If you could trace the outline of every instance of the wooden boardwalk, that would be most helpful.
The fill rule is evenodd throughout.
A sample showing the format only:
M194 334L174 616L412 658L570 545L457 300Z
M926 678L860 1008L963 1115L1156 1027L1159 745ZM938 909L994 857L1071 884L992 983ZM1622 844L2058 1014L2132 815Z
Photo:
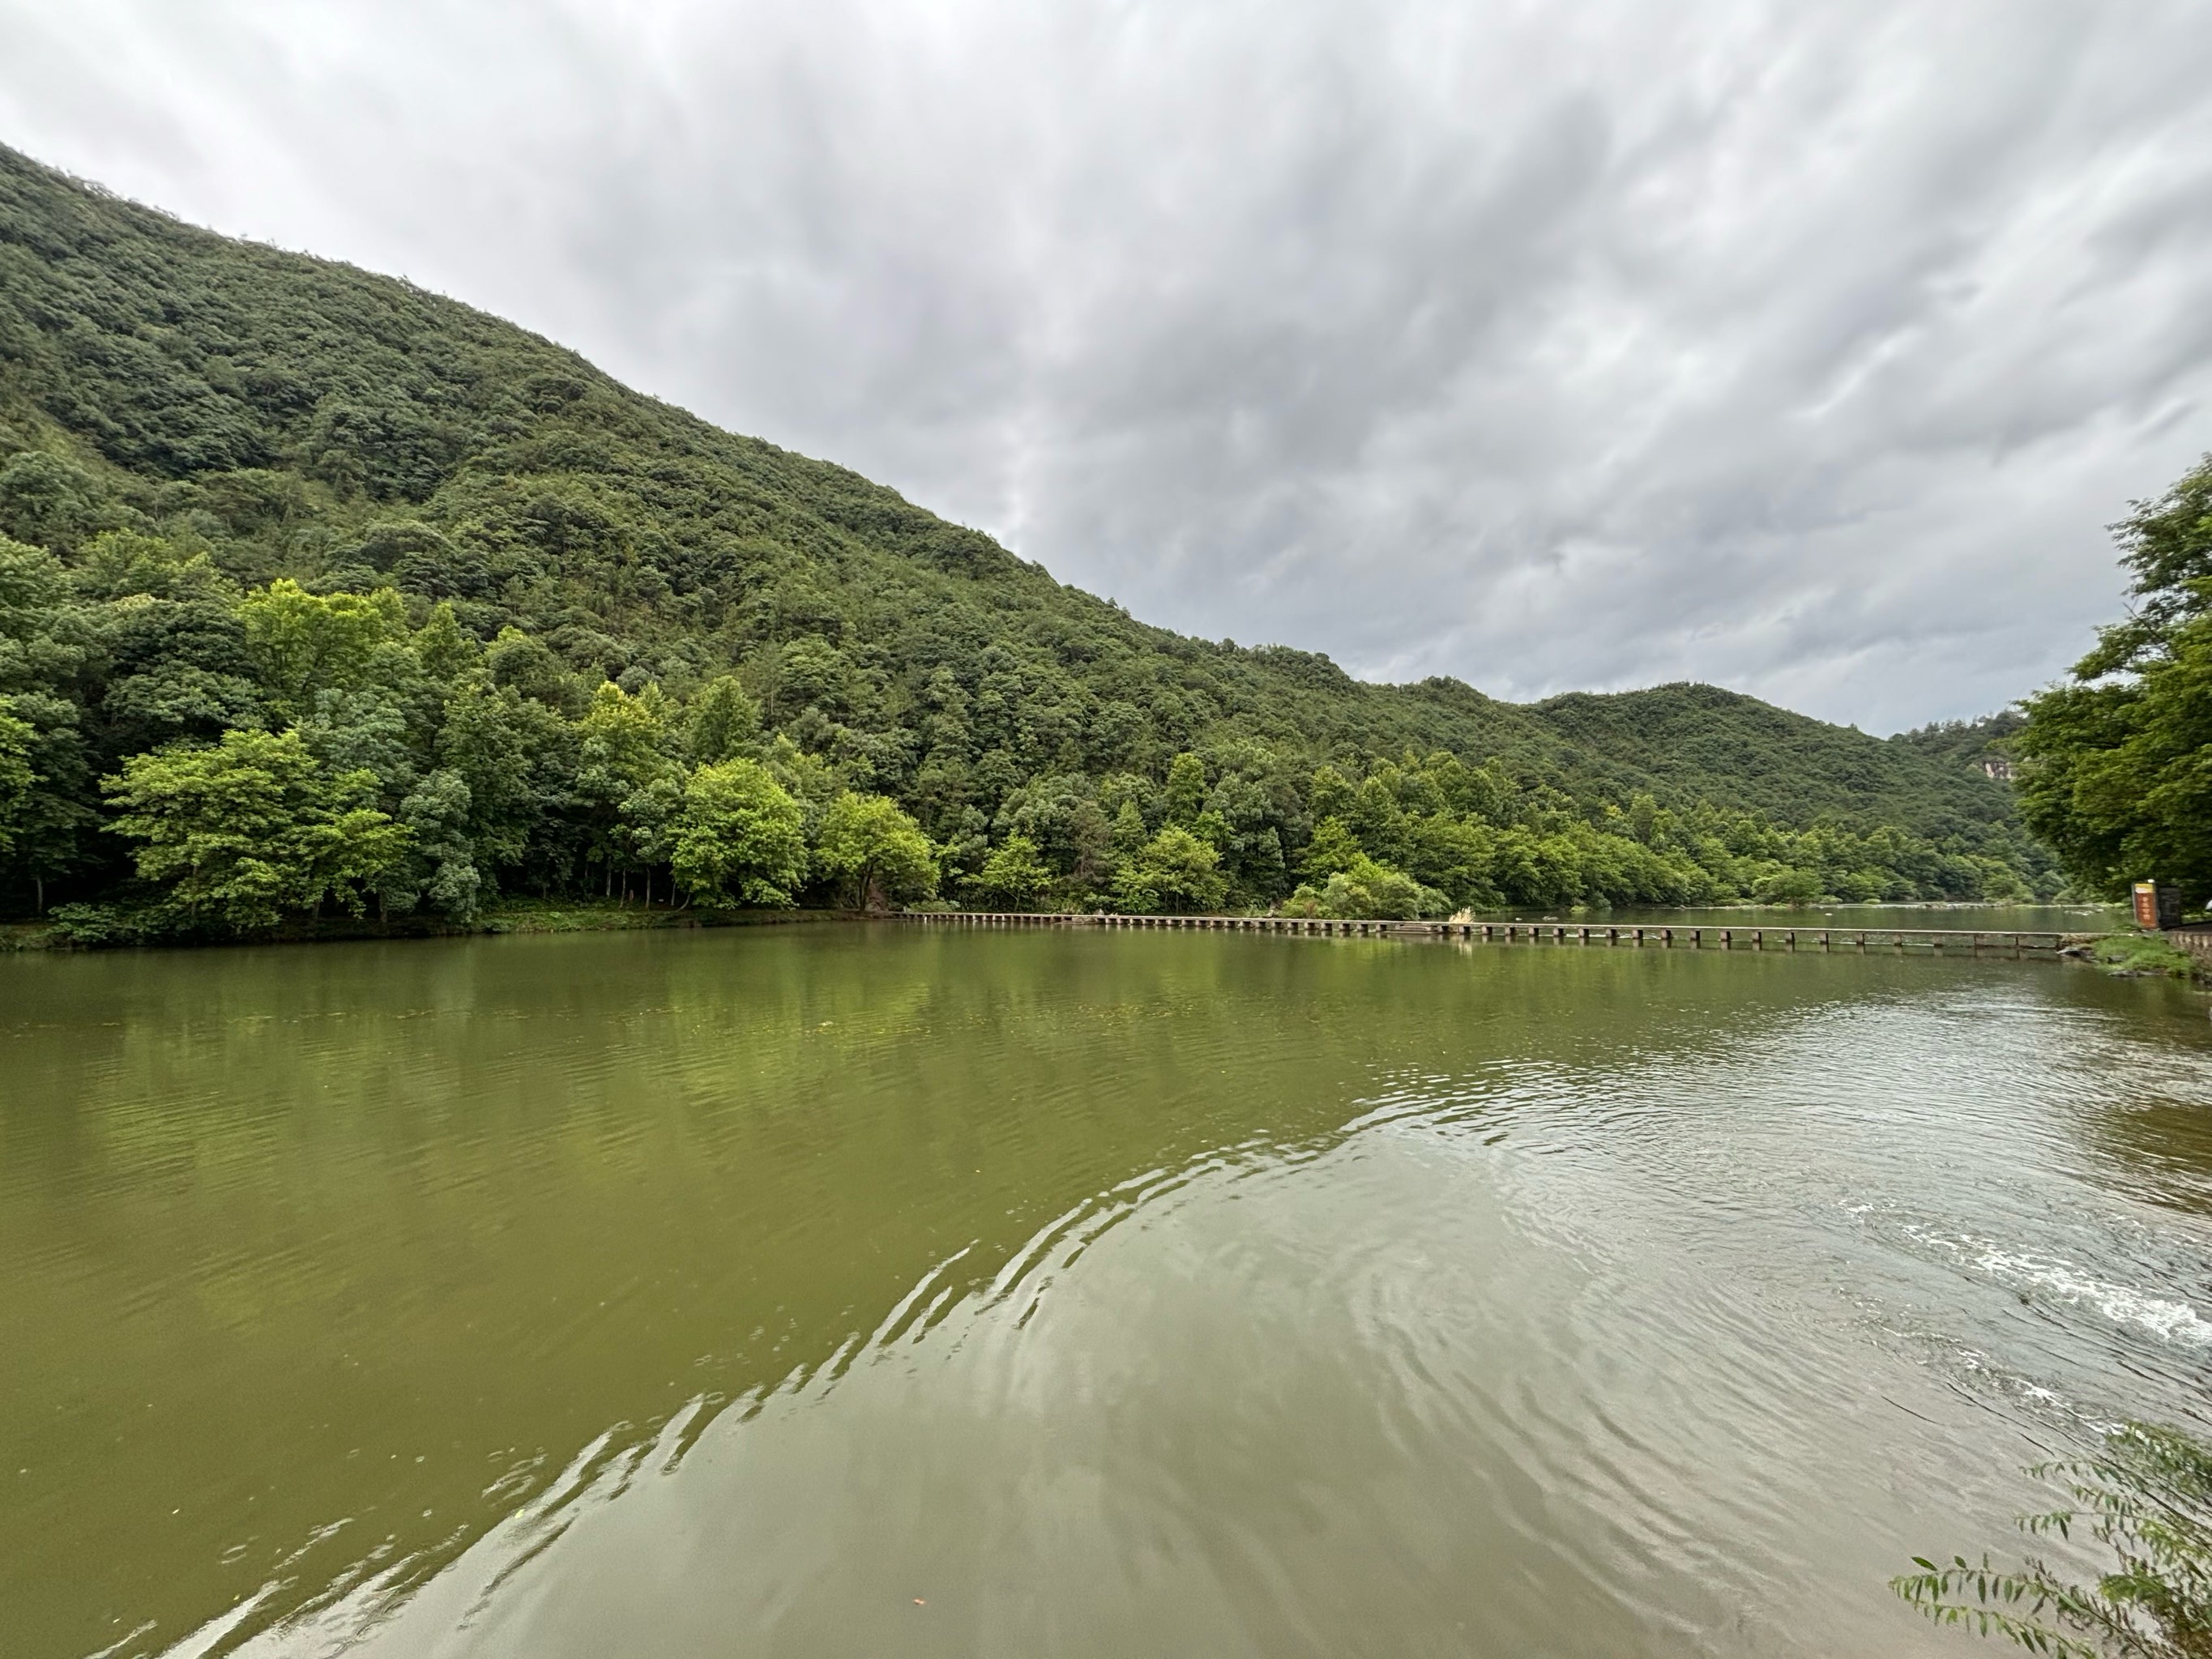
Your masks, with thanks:
M921 911L902 913L899 920L931 926L975 927L1095 927L1117 929L1224 931L1346 937L1391 937L1511 944L1627 946L1644 948L1734 949L1978 955L2056 957L2071 934L2057 931L1975 930L1777 926L1570 923L1553 921L1439 921L1316 919L1264 916Z

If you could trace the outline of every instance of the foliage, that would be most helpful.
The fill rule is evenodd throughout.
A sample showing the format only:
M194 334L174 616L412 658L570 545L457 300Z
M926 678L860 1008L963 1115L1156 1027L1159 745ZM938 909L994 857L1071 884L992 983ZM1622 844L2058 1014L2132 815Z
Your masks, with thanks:
M2173 1428L2136 1423L2113 1429L2095 1457L2039 1465L2029 1473L2062 1480L2077 1507L2023 1518L2020 1525L2031 1535L2070 1537L2076 1523L2118 1557L2117 1566L2088 1586L2068 1580L2039 1559L2009 1571L1956 1555L1948 1565L1914 1557L1921 1571L1892 1579L1892 1589L1937 1623L2005 1637L2031 1651L2076 1659L2107 1655L2137 1659L2203 1659L2212 1653L2212 1448Z
M847 471L715 429L620 386L567 351L407 284L193 230L0 151L0 913L162 902L170 877L143 876L100 784L145 755L294 733L326 778L368 776L358 805L405 831L405 850L347 890L385 910L463 917L507 896L775 903L928 892L918 847L952 890L1006 905L1266 907L1372 865L1457 905L1604 906L1790 895L1963 899L2052 891L2057 867L2018 823L2006 788L1939 743L1866 737L1700 685L1511 707L1447 679L1394 688L1356 682L1320 655L1187 639L1152 628ZM880 854L851 861L862 798Z
M760 718L758 706L735 677L721 674L708 683L693 700L687 723L688 757L696 764L710 764L744 756L758 739Z
M933 849L917 823L896 803L879 795L845 792L829 805L817 833L814 855L817 870L842 884L846 899L854 905L873 905L881 901L914 902L933 896L937 888L938 874Z
M981 868L966 884L971 892L992 908L1011 910L1030 909L1052 885L1054 872L1041 860L1037 845L1025 836L1012 834L984 859Z
M135 757L104 787L119 811L112 823L116 833L143 843L135 856L139 877L166 884L166 904L181 916L244 932L273 927L286 914L318 910L333 897L356 915L363 911L368 884L397 862L409 848L409 832L367 804L375 779L365 770L330 775L295 731L279 734L236 731L210 747L179 744Z
M1201 913L1219 910L1230 887L1217 848L1179 824L1169 824L1139 848L1118 872L1115 888L1116 899L1122 909L1139 912Z
M17 823L27 811L36 779L29 757L35 734L30 726L9 713L9 700L0 697L0 857L10 851L17 837Z
M1321 890L1302 884L1285 908L1295 915L1344 919L1404 920L1446 915L1455 908L1446 894L1425 886L1401 871L1379 863L1364 853L1355 853L1344 868L1331 872Z
M739 759L700 767L688 778L674 828L672 863L675 882L701 903L717 908L739 903L770 907L790 906L805 876L806 857L802 806L758 761Z
M2075 666L2073 680L2027 700L2028 722L2014 745L2021 757L2021 803L2026 819L2053 848L2080 889L2096 896L2119 897L2133 880L2154 879L2180 888L2185 901L2201 905L2212 896L2212 458L2208 458L2156 501L2142 503L2114 529L2133 580L2133 615L2100 630L2098 647Z

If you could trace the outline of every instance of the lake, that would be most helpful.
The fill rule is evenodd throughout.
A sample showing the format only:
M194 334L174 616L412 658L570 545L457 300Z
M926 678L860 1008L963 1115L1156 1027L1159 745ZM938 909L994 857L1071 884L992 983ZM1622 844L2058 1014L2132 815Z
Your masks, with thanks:
M2048 1500L2019 1468L2126 1414L2212 1428L2212 1029L2200 994L2049 963L1066 930L826 926L0 959L0 1649L11 1657L366 1655L1964 1655L1972 1638L1929 1629L1884 1588L1913 1553L2014 1550L2012 1515Z

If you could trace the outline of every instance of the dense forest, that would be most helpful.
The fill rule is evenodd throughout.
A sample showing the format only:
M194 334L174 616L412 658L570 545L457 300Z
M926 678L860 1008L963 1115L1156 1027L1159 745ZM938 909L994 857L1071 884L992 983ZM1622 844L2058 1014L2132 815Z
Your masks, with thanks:
M598 895L714 906L927 902L1146 909L1272 906L1388 916L1471 907L2025 896L2053 892L2062 877L1957 727L1882 740L1702 685L1506 705L1452 679L1375 686L1310 652L1191 639L1154 628L847 471L729 434L617 384L569 351L404 283L194 229L0 149L0 915L47 914L83 940L258 932L319 911L466 921L501 896Z

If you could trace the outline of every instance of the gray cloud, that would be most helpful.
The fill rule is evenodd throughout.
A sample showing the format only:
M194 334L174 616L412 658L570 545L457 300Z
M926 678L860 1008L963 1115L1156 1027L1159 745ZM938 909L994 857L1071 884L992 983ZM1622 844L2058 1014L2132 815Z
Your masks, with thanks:
M2062 670L2119 600L2103 524L2212 447L2211 27L2191 3L1001 3L193 5L1 1L0 138L193 220L404 274L572 343L632 383L732 427L855 466L1154 620L1204 634L1317 647L1376 678L1451 672L1501 696L1701 678L1875 730L1994 708Z

